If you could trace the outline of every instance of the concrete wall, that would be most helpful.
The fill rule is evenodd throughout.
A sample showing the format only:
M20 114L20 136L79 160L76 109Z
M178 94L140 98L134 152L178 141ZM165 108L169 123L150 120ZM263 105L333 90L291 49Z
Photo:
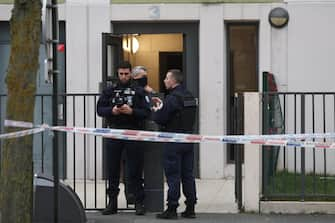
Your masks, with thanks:
M259 207L259 197L261 196L262 192L262 150L260 145L250 144L246 144L244 152L244 177L242 189L243 198L242 200L245 211L258 211ZM260 94L256 92L250 93L244 93L244 100L245 122L244 124L245 134L250 135L257 135L262 133L262 98Z
M335 44L334 40L335 36L335 31L329 24L335 21L335 2L331 3L314 3L302 5L297 3L289 4L288 9L291 16L290 19L290 24L288 28L288 45L287 49L288 67L288 91L334 91L334 87L333 84L335 80L335 64L333 61L335 54Z
M0 21L8 21L10 18L11 14L11 10L13 7L13 5L0 5Z
M66 21L66 26L67 58L66 62L67 74L67 93L94 93L98 92L99 83L102 79L101 56L101 32L110 32L109 9L109 0L67 0L64 9L64 18ZM75 118L77 126L94 126L94 109L96 102L88 100L86 113L87 117L86 123L83 123L83 111L80 109L83 102L77 102L78 109ZM83 163L84 155L83 136L77 136L75 139L78 150L76 152L76 177L80 178L83 177ZM87 160L87 175L89 178L94 176L93 169L94 152L92 148L94 148L94 137L86 137L87 144L86 148ZM68 177L72 179L73 171L73 149L72 147L74 138L68 136L68 145L67 164ZM98 141L97 161L98 165L98 177L102 176L101 168L102 160L101 142L101 138ZM72 125L73 121L71 106L72 107L71 101L68 101L68 125ZM98 124L101 123L100 118Z
M333 84L335 80L335 64L333 61L335 54L335 30L328 25L335 20L335 5L334 1L329 1L321 3L316 2L304 3L297 1L289 1L287 7L290 17L289 26L285 33L280 34L278 30L273 30L272 35L273 44L277 41L283 42L277 47L272 47L272 53L273 57L277 57L278 62L274 64L274 74L278 70L281 74L278 78L280 85L280 91L299 91L304 92L309 91L334 92ZM334 131L334 105L333 96L331 95L326 97L326 124L325 128L326 132ZM315 132L323 132L323 116L322 97L315 97ZM293 98L286 101L286 106L292 108L286 114L287 121L286 125L288 132L294 132ZM306 97L306 132L312 132L312 110L311 97ZM332 161L335 151L331 150L326 150L327 173L335 174L335 166ZM324 155L324 150L317 150L315 168L316 172L323 173L324 163L323 161ZM307 148L306 153L306 172L313 172L313 150ZM287 160L286 165L292 172L294 169L294 150L286 150L286 154ZM300 149L297 150L297 171L300 172ZM281 150L280 159L278 163L280 168L283 166L283 155ZM296 121L298 133L300 130L300 120ZM298 107L297 114L300 114L300 108ZM299 106L300 97L297 101Z

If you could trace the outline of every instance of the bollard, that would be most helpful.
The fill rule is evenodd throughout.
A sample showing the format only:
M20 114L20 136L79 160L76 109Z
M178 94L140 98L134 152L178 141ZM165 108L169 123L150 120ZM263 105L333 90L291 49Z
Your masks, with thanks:
M162 161L162 151L164 143L156 142L143 142L144 144L144 183L145 199L144 203L145 207L148 212L159 212L163 211L164 207L164 181ZM150 120L148 120L146 125L146 129L150 131L157 131L158 129L157 124Z

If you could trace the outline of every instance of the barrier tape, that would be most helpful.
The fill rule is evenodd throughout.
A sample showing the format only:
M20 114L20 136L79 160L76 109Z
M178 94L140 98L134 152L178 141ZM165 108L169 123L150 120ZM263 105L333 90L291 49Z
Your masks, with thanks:
M67 132L72 133L86 134L108 138L117 139L142 141L165 142L193 143L208 142L218 142L236 144L253 144L273 146L285 146L304 147L328 149L335 148L335 143L319 142L313 140L318 139L335 138L335 133L317 133L295 134L285 134L263 135L233 135L213 136L205 135L189 134L166 132L147 131L137 130L119 129L99 128L74 127L58 126L51 127L47 125L35 126L32 123L16 121L6 120L4 125L15 127L38 127L30 130L30 131L34 130L40 132L49 129L55 131ZM19 132L7 133L17 137L25 136L23 134L34 134L34 132L28 132L29 130L25 130L27 132L21 131ZM308 139L311 141L306 141ZM3 139L2 135L0 135Z
M33 134L36 134L44 131L47 129L40 127L42 128L36 128L25 130L13 132L4 134L0 134L0 139L5 139L16 138L25 136Z
M5 126L11 127L15 127L30 128L34 128L34 127L33 123L29 122L19 121L9 120L5 120L4 123Z

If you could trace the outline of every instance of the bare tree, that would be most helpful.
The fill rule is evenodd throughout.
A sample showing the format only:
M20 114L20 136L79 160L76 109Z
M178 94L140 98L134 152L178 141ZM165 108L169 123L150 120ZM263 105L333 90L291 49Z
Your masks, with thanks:
M7 76L6 81L8 92L6 118L13 120L33 121L36 85L36 77L39 66L39 53L41 29L41 0L15 0L10 23L11 45L11 50ZM32 146L32 136L25 136L27 137L13 139L4 141L1 153L0 192L0 222L7 223L28 223L32 222L33 199L33 169ZM15 129L7 127L6 131L14 131Z

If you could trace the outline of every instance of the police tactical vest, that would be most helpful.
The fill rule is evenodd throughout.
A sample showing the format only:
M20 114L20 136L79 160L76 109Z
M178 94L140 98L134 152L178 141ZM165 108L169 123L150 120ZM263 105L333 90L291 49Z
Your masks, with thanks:
M173 92L171 95L176 97L178 101L182 106L181 105L181 110L176 111L173 118L168 122L166 126L166 130L172 132L189 133L193 133L194 125L196 120L196 116L198 104L198 100L192 94L192 93L187 90L183 93L179 92Z
M139 87L131 85L127 86L124 87L117 84L116 83L113 87L112 92L111 90L110 106L115 106L115 105L119 107L123 105L124 104L128 104L131 108L138 106L136 103L136 99L143 96L139 90L138 91ZM145 120L137 120L132 114L131 116L125 115L120 115L106 120L106 122L107 126L111 128L118 128L143 129Z

